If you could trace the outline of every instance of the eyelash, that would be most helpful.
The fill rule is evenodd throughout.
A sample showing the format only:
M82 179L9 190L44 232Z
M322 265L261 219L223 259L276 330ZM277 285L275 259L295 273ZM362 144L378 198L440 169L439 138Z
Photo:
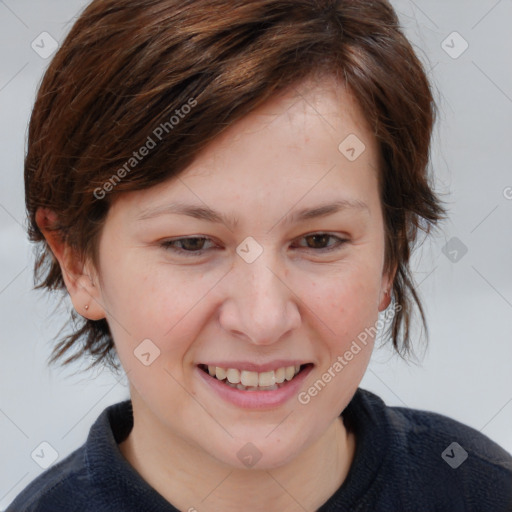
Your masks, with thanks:
M187 240L199 240L212 241L207 237L202 237L198 236L196 237L187 237L164 241L161 245L164 249L189 257L197 257L202 255L209 249L203 249L195 251L188 250L176 247L172 245ZM328 233L320 232L316 232L300 237L300 239L304 239L312 237L321 236L319 237L325 236L331 239L335 239L337 243L327 247L317 249L313 248L303 247L316 252L327 253L341 248L348 240Z

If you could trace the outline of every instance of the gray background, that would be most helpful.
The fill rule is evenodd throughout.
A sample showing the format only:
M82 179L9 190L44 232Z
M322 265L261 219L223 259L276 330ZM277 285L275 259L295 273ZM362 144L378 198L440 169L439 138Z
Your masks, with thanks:
M440 109L433 153L437 189L450 205L450 220L416 252L414 262L419 288L425 302L431 338L420 364L405 364L387 348L377 349L361 386L377 393L389 404L425 409L442 413L474 427L512 452L512 201L511 142L512 86L511 45L512 0L493 0L395 0L394 4L406 30L430 72ZM0 509L5 508L18 492L42 471L30 455L45 440L58 452L58 461L84 442L90 425L107 405L128 397L126 381L105 371L74 374L78 367L65 370L45 366L52 340L66 318L66 305L55 315L56 301L32 290L32 249L25 238L22 169L27 124L38 84L48 62L33 51L31 44L44 30L61 42L80 9L88 3L82 0L0 0L0 333L1 345L0 370ZM470 46L459 56L465 42L452 32L457 31ZM461 242L468 250L461 259Z

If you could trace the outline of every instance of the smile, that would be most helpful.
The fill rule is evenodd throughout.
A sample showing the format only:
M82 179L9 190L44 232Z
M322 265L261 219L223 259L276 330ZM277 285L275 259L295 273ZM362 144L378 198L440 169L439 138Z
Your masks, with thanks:
M219 363L213 365L203 364L196 365L196 374L209 391L208 392L226 402L239 408L252 409L271 409L282 405L296 397L304 384L305 379L314 368L314 363L296 364L300 361L284 361L276 362L272 365L260 365L248 362L236 362L224 364Z
M233 388L244 391L271 391L279 389L288 382L294 379L297 374L302 370L300 369L308 365L284 366L270 371L260 372L245 370L241 370L234 368L224 368L208 365L198 365L206 373L227 385Z

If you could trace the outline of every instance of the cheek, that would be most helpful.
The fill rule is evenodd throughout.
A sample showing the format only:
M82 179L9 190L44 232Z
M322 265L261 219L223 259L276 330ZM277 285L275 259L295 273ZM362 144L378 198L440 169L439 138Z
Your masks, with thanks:
M366 317L365 312L371 316L378 313L378 306L381 289L381 282L380 271L374 267L361 264L343 268L338 273L323 276L312 283L311 294L313 298L313 304L322 304L322 308L330 314L339 317Z
M316 279L305 293L309 298L306 302L326 327L325 331L329 340L331 357L343 352L361 333L375 325L378 319L378 308L381 282L380 277L380 270L374 267L360 264L356 266L346 267L335 275L324 276Z
M207 272L195 271L161 263L150 265L143 261L127 258L123 261L119 259L115 265L105 266L105 305L108 311L107 317L120 359L127 370L133 367L140 369L139 363L133 356L135 348L144 340L149 339L157 346L161 356L155 362L153 368L157 368L165 361L168 366L179 372L178 368L202 326L209 313L210 303L207 299L208 291L213 288L220 278L217 271Z
M140 331L149 327L154 336L161 328L160 336L174 325L179 317L183 317L193 306L205 285L201 276L195 276L191 280L190 275L173 266L164 264L160 262L148 263L149 258L143 258L131 255L129 250L123 257L112 251L104 258L102 263L103 277L102 296L104 303L114 322L123 319L127 330L134 331L139 335L149 335L150 331L146 333Z

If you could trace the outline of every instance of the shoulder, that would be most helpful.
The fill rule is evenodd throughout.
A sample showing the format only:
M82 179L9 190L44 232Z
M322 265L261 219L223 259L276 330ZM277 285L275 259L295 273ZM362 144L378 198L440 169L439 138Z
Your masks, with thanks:
M115 486L113 482L113 473L120 478L130 470L119 452L117 442L125 436L132 426L131 404L128 400L110 406L103 410L90 429L87 441L81 446L61 461L52 466L36 478L19 494L11 505L7 508L6 512L60 512L64 511L83 512L91 510L99 510L106 497L110 497Z
M449 500L462 510L512 510L512 456L497 444L477 430L441 414L412 408L386 406L380 398L366 390L361 390L360 400L370 419L377 425L379 421L385 423L387 427L386 441L388 445L386 456L386 470L390 477L396 475L406 479L405 490L400 490L403 494L417 497L428 492L432 496L431 500L447 503Z
M85 454L85 444L60 462L51 467L33 480L17 497L11 505L7 508L6 512L51 512L65 509L71 506L68 510L80 510L80 504L90 493L87 483L88 480L86 466L84 462Z
M435 459L436 463L444 462L443 467L454 469L461 468L460 474L467 472L483 470L506 475L512 483L512 456L496 443L479 431L458 421L438 413L402 407L388 407L388 413L394 432L398 435L401 442L398 446L414 448L414 453L423 454L426 460Z

